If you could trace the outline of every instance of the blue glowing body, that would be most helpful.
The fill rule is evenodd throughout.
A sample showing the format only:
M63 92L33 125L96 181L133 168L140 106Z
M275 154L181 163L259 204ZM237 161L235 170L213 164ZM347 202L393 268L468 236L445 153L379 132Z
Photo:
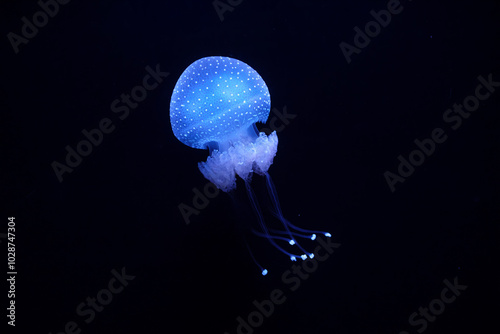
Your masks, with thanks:
M170 116L173 133L185 145L199 149L210 149L210 155L206 161L198 164L200 170L205 177L223 191L228 192L236 188L236 175L244 180L249 199L259 224L259 230L253 230L255 235L266 238L273 246L285 254L292 260L313 258L314 254L305 250L298 242L297 238L315 240L318 233L331 238L330 233L303 229L292 224L283 216L275 187L267 171L272 163L277 150L278 139L275 131L269 135L258 132L255 123L267 121L270 109L270 97L268 89L264 81L256 71L246 64L238 60L226 57L206 57L194 62L183 72L175 86L170 103ZM275 217L281 222L283 229L273 229L267 225L250 183L254 172L265 176L269 197L273 204ZM248 247L252 259L259 267L263 276L269 272L259 264Z
M264 81L258 73L245 63L235 59L224 57L206 57L194 62L183 72L174 89L171 101L170 115L172 127L174 134L183 144L194 148L205 149L208 142L226 142L233 139L235 133L246 130L256 122L266 123L270 110L270 97L268 89Z

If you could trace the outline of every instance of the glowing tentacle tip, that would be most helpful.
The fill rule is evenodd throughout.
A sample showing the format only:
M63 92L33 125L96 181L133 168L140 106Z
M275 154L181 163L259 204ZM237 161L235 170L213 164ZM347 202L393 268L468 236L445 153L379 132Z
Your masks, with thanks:
M269 270L265 269L263 271L262 269L262 274L263 276L267 275L268 271Z
M315 240L316 238L316 234L312 234L311 236L311 240Z
M302 260L306 260L307 259L307 255L306 254L302 254L301 256Z
M296 261L296 257L294 256L292 256L290 257L291 261Z
M331 237L331 235L332 234L328 233L323 234L327 237Z
M314 254L312 253L310 253L309 256L311 259L314 258Z
M289 242L290 245L295 245L295 242L292 238Z

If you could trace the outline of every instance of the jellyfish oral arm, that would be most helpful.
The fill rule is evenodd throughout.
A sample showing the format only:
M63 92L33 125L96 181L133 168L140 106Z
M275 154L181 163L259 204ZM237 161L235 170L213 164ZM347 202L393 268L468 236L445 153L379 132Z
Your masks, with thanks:
M278 138L275 131L268 136L262 132L257 134L253 126L248 132L248 136L243 136L235 140L226 140L223 144L227 149L223 151L216 149L212 151L206 162L200 162L198 166L202 174L219 188L225 192L233 190L236 186L236 175L246 181L250 181L253 172L263 175L267 172L277 152Z

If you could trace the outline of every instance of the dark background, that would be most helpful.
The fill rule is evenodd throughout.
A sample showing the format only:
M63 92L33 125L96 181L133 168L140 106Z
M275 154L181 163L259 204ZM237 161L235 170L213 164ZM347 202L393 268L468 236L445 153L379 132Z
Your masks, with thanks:
M16 216L17 314L15 332L60 333L68 321L75 321L83 333L236 333L238 315L244 318L255 309L251 301L267 299L272 290L281 289L288 298L254 333L415 333L422 327L409 325L408 316L441 295L444 278L468 286L426 329L424 333L484 333L497 328L500 292L498 263L499 213L499 90L493 94L455 132L441 120L445 110L474 92L479 74L500 81L499 57L500 5L499 1L401 1L404 8L348 65L338 45L343 41L352 44L355 25L361 28L372 19L369 11L385 9L388 1L244 1L220 20L210 0L164 1L73 1L59 8L59 13L15 54L6 36L10 32L20 33L23 15L30 19L40 8L35 1L3 1L0 8L1 46L1 233L7 233L7 216ZM291 266L289 259L262 242L255 249L271 273L263 278L249 257L241 238L240 227L254 220L241 181L233 197L220 193L187 226L177 207L182 203L192 206L193 188L202 190L206 183L197 166L209 153L184 146L173 135L168 118L170 98L174 85L184 69L197 59L217 55L241 59L259 72L269 87L273 107L297 115L278 135L279 151L270 169L286 216L298 226L328 230L340 247L293 293L280 277ZM398 154L407 157L414 148L413 140L427 138L435 127L445 128L448 138L393 194L384 179L384 171L397 172ZM80 131L93 129L107 116L117 126L61 184L50 166L55 161L64 162L66 144L74 148L84 138ZM111 102L143 81L147 65L171 73L123 122L110 109ZM124 269L135 278L88 324L75 312L78 305L107 287L114 270ZM263 179L254 177L258 197L265 199ZM1 309L6 313L7 286L3 284ZM5 238L1 240L2 253L7 254Z

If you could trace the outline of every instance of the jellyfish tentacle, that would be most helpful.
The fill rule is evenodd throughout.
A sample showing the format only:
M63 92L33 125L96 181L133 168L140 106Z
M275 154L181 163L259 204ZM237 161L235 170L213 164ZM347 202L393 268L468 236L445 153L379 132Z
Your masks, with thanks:
M283 214L280 206L278 197L277 192L271 177L268 172L264 173L266 180L266 185L275 209L274 214L283 224L285 226L287 233L299 236L304 237L304 235L299 235L294 232L290 231L290 228L295 230L301 232L309 234L308 238L313 240L316 238L316 234L321 234L327 237L331 237L331 234L329 232L314 230L310 230L301 228L293 224L285 218Z
M280 247L277 248L281 250L281 251L292 257L299 257L303 259L306 258L303 256L307 255L312 258L314 256L313 253L311 253L305 250L299 243L292 239L287 238L273 235L271 234L267 235L263 233L259 232L255 230L252 230L253 233L258 236L267 238L270 241L269 239L285 241L291 245L296 245L304 254L300 255L289 253L285 251ZM279 232L283 233L287 233L283 231L276 231Z
M266 178L266 185L275 210L275 214L280 220L285 228L286 232L293 241L293 237L291 232L289 229L288 225L285 223L283 214L282 213L277 194L274 184L268 172L265 172L264 174Z
M255 231L254 232L256 235L264 237L276 248L288 256L289 256L292 261L296 261L297 258L301 258L304 259L308 256L305 254L300 255L288 252L277 244L274 240L274 236L271 235L266 225L259 205L256 199L255 193L253 191L249 182L245 180L245 185L247 190L247 194L254 210L257 216L260 227L261 227L262 233Z
M276 189L270 175L266 171L265 175L266 179L266 185L275 210L275 214L282 223L286 231L285 233L289 236L291 240L294 240L292 235L293 235L289 228L289 226L288 222L284 217L280 206L278 197ZM303 249L298 242L297 245L300 249L306 253L309 253Z
M298 227L290 222L285 218L283 218L286 222L287 225L293 229L294 229L301 232L307 233L309 234L311 239L314 240L315 240L316 236L316 234L321 234L327 237L331 237L331 235L330 233L325 231L311 230L305 229Z
M245 238L243 236L243 239L245 243L247 249L250 255L250 256L255 264L260 268L260 271L263 276L267 275L268 271L268 270L261 266L259 262L256 259L252 251Z
M309 255L310 259L314 257L314 253L306 251L300 244L301 243L296 242L293 236L297 236L302 238L314 240L316 239L316 234L319 233L331 238L331 234L327 232L307 230L298 227L289 222L284 216L281 209L276 189L271 177L268 172L264 173L266 180L266 185L271 199L273 203L274 209L274 214L282 223L286 231L278 231L272 230L273 233L285 234L289 236L291 240L294 240L294 242L300 250ZM296 231L306 233L307 235L301 233L297 233ZM291 231L293 228L295 231Z
M276 240L280 240L285 241L289 243L293 241L288 238L287 238L279 236L271 235L272 234L267 235L263 233L257 231L253 229L252 228L252 233L253 233L258 236L274 239ZM268 231L272 231L274 230L268 229ZM279 232L281 231L277 231L275 232Z
M306 239L310 239L312 237L308 234L303 234L292 231L290 231L291 234L298 237ZM286 231L277 230L273 229L269 229L272 233L281 234L288 234L288 232Z

